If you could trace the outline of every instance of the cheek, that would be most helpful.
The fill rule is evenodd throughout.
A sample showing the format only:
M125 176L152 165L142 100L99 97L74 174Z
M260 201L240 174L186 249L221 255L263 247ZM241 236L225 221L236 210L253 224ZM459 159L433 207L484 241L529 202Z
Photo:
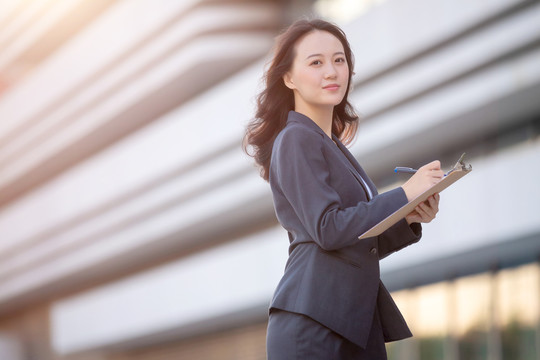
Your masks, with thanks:
M344 67L340 69L340 75L343 76L343 77L348 79L349 75L349 70L347 66L344 66Z
M320 78L315 74L311 72L302 72L296 79L296 84L299 89L300 90L304 92L311 92L320 87Z
M345 85L343 90L344 90L345 93L347 87L349 84L349 76L350 74L348 70L347 70L343 72L342 77L344 79Z
M302 73L302 82L305 84L313 84L318 82L319 80L319 76L316 71L306 71Z

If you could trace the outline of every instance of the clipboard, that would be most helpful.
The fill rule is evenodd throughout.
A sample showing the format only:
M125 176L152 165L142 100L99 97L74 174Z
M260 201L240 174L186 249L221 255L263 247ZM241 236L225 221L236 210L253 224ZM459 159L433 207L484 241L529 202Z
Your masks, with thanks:
M367 231L358 237L358 239L363 239L371 237L378 236L400 220L404 218L416 208L421 203L427 200L428 197L436 193L439 193L472 171L472 165L463 163L464 153L460 158L453 168L446 173L441 181L434 185L423 193L400 208Z

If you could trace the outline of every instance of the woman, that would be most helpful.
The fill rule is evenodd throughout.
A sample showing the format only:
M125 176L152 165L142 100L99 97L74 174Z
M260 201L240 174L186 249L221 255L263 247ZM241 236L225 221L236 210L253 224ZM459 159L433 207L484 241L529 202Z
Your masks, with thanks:
M347 99L353 72L353 59L350 47L344 33L337 26L322 20L300 20L291 25L277 40L274 57L265 75L266 87L259 95L256 117L247 127L244 146L250 149L261 170L262 177L270 182L277 218L288 234L290 243L288 260L283 277L278 285L271 303L267 339L267 351L269 360L304 359L386 359L385 341L393 341L412 335L379 276L379 259L419 240L421 235L421 222L430 222L438 211L439 195L432 196L404 219L377 237L358 240L358 236L440 180L443 175L438 161L425 165L402 186L379 195L375 186L345 146L355 135L358 118Z

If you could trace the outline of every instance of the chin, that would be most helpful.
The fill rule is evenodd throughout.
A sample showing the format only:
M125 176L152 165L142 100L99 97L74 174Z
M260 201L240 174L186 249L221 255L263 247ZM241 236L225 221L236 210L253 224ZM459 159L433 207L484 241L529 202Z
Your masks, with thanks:
M332 105L335 106L339 104L343 101L344 97L344 94L339 95L335 94L337 95L330 97L332 98L327 98L325 102L327 102L328 105Z
M343 100L343 97L339 97L341 98L338 98L326 101L321 105L335 106L339 105Z

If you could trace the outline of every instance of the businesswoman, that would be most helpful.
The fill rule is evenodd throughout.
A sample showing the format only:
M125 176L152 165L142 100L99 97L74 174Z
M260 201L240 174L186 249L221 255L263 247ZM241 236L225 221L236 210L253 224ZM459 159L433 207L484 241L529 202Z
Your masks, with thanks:
M277 218L287 232L290 243L289 256L283 277L278 285L271 303L267 339L267 352L269 360L306 359L386 359L385 342L412 336L403 318L380 279L379 259L419 240L421 235L421 222L430 222L438 211L438 193L419 206L405 218L379 236L358 241L358 236L440 180L443 175L438 160L425 165L402 186L381 194L344 144L350 143L356 133L358 118L347 99L353 72L353 55L344 33L337 26L322 20L300 20L291 25L277 40L273 58L265 74L265 87L258 97L256 116L247 126L244 147L260 167L262 177L270 182Z

